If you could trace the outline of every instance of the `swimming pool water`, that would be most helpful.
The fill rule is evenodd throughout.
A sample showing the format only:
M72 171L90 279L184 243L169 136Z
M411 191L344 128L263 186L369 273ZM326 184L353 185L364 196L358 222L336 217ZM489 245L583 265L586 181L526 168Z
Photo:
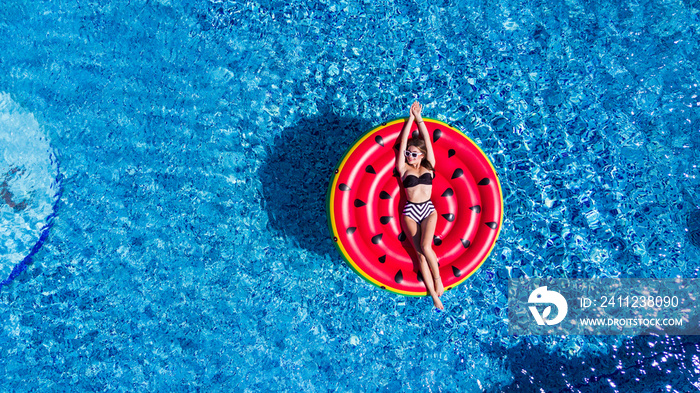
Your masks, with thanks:
M12 144L40 147L23 165L30 167L56 159L55 177L42 185L47 234L38 246L11 246L30 256L26 269L0 288L0 364L4 391L489 391L619 392L694 391L700 386L698 340L693 337L515 337L507 335L506 290L508 277L697 277L700 246L698 43L700 2L694 1L394 1L124 1L7 1L0 4L0 90L38 131L18 133ZM324 200L331 169L356 137L380 122L402 116L414 98L426 104L426 114L460 128L481 146L499 172L505 200L505 224L490 258L469 281L444 296L445 313L433 312L429 299L403 297L376 289L355 275L336 254L326 228ZM5 248L16 231L2 231L0 242ZM43 137L49 148L33 142Z

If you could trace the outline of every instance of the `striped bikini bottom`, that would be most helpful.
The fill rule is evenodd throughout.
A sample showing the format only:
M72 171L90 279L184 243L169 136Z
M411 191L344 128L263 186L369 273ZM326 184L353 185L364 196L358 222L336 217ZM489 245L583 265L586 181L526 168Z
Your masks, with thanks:
M403 214L407 216L419 224L433 212L435 211L433 203L429 200L424 202L420 203L407 202L403 210Z

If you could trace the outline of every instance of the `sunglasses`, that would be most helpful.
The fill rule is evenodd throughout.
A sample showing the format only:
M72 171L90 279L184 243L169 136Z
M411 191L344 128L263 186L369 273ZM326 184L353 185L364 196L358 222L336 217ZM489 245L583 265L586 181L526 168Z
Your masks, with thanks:
M404 150L404 155L407 157L417 158L418 157L424 153L418 152L413 152L406 150L405 152Z

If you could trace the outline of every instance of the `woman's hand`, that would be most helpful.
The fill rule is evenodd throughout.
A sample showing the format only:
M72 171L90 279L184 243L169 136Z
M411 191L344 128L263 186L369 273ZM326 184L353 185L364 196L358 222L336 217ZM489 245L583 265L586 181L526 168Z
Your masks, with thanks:
M422 111L422 106L418 103L419 102L415 100L410 109L411 115L412 116L418 121L422 121L421 113Z

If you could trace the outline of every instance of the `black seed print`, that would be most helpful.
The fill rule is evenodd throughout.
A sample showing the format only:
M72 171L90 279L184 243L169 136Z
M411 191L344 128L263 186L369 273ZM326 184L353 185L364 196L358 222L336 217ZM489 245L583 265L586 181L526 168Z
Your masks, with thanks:
M481 213L481 207L480 205L476 205L469 208L471 210L475 213Z
M451 178L451 179L455 179L459 177L463 176L464 173L462 169L459 168L455 170Z
M437 142L437 140L439 140L442 135L442 131L440 129L436 129L433 134L433 142Z
M380 223L384 225L388 224L390 222L393 217L391 216L384 216L380 217Z
M391 199L391 195L385 191L381 191L379 197L380 199L384 200Z
M444 197L450 197L454 195L454 192L452 188L447 188L443 193L441 196Z
M442 216L449 222L453 222L455 218L455 215L451 213L447 213L449 214L443 214Z
M375 138L375 142L381 146L383 147L384 145L384 141L382 137L378 135Z
M464 248L469 248L471 244L471 242L469 240L465 239L461 239L461 241L463 245Z
M346 230L346 234L351 235L355 232L357 228L355 227L350 227Z
M376 235L371 238L371 242L376 245L380 243L383 236L383 234L380 234Z
M376 172L372 166L370 165L368 165L365 169L366 172L372 174L376 174Z
M395 282L400 284L401 283L403 282L403 275L401 270L399 270L396 274L394 278Z
M455 277L460 277L462 274L462 272L454 266L452 266L452 270Z
M348 184L343 183L342 182L339 186L339 189L342 191L348 191L352 189L347 185Z
M355 199L354 204L354 206L358 208L366 205L366 203L359 199Z
M497 227L499 225L495 222L487 222L486 224L490 229L495 230Z
M480 181L479 181L478 185L482 186L491 184L490 183L490 179L488 178L484 178Z

